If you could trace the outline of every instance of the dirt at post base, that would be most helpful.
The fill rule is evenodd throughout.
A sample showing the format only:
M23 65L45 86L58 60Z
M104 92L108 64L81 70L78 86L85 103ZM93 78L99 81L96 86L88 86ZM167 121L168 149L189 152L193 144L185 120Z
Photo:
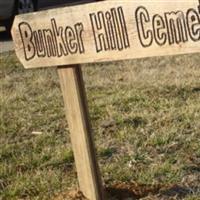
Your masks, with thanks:
M189 174L185 176L179 184L175 184L163 185L159 184L155 185L140 184L132 182L130 183L121 182L110 185L106 185L105 188L105 193L106 195L105 200L184 200L188 195L195 194L193 193L199 194L195 200L200 200L200 173L196 173L192 174ZM87 200L87 198L85 198L81 192L75 189L75 190L66 191L65 193L60 194L52 199L53 200Z
M160 200L158 199L168 200L177 199L173 197L178 196L176 195L169 195L169 198L165 197L165 198L160 196L160 199L159 196L160 192L165 191L169 191L174 189L174 190L178 189L182 190L176 185L167 186L155 185L151 186L151 185L138 184L134 183L117 183L110 186L107 186L105 189L106 196L106 200L136 200L140 199L151 200ZM64 193L60 194L52 200L87 200L81 192L77 190L71 190Z

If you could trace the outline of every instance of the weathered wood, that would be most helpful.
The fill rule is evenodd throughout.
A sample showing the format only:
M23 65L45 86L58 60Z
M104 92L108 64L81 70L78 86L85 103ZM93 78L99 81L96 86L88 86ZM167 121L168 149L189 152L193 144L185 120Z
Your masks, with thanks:
M87 4L44 11L32 14L21 15L16 17L12 31L16 51L19 58L26 68L74 64L83 63L108 61L146 57L200 52L200 4L198 0L179 0L171 1L167 0L153 1L146 0L120 1L106 1Z
M86 99L84 84L82 76L81 67L79 66L70 66L65 67L58 67L58 73L60 78L60 82L63 95L67 119L70 131L72 145L76 164L76 166L80 188L84 195L90 200L103 200L103 193L101 180L95 154L95 150L93 142L90 124Z

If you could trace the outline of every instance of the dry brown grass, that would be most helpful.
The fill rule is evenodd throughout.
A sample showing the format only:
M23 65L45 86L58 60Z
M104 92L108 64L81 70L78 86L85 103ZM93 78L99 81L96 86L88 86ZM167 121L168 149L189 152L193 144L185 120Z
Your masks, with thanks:
M144 186L139 189L146 187L147 191L157 185L163 186L156 194L146 193L138 199L177 199L198 200L200 193L199 181L200 151L200 66L199 54L193 55L142 59L140 60L111 63L85 65L83 68L91 117L98 154L99 163L105 185L111 188L117 184L125 184L128 188L131 183ZM0 185L1 199L50 199L59 193L64 194L71 188L77 188L77 183L74 161L70 143L68 130L63 110L63 105L57 73L55 69L24 70L13 54L0 55L0 94L1 98L0 139ZM165 192L168 187L172 189Z

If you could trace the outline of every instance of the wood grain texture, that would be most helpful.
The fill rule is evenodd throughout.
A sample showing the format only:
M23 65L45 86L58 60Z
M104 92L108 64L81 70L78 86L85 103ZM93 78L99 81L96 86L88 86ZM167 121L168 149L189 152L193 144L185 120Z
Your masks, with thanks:
M68 68L62 67L58 67L58 75L59 73L61 87L64 99L65 109L68 123L70 131L71 140L75 159L76 166L80 188L84 195L90 200L103 200L103 192L101 180L99 173L99 170L96 159L95 150L92 137L92 133L89 120L87 104L84 85L80 66L68 66Z
M176 0L172 1L166 0L158 0L154 1L146 0L130 0L128 1L106 1L49 10L31 14L21 15L16 17L12 31L16 51L19 58L26 68L44 67L73 64L99 62L128 59L157 56L183 54L200 52L200 4L199 0Z

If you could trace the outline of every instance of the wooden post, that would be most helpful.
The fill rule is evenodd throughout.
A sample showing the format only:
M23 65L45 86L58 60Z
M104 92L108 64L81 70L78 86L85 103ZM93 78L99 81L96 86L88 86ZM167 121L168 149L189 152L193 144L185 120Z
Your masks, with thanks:
M84 83L82 75L81 66L79 65L72 65L74 66L58 67L58 72L60 80L61 88L63 94L66 114L70 131L71 137L72 146L74 154L79 183L80 189L83 192L84 196L90 200L103 200L103 192L101 180L98 165L96 159L95 150L91 133L91 129L88 112Z

